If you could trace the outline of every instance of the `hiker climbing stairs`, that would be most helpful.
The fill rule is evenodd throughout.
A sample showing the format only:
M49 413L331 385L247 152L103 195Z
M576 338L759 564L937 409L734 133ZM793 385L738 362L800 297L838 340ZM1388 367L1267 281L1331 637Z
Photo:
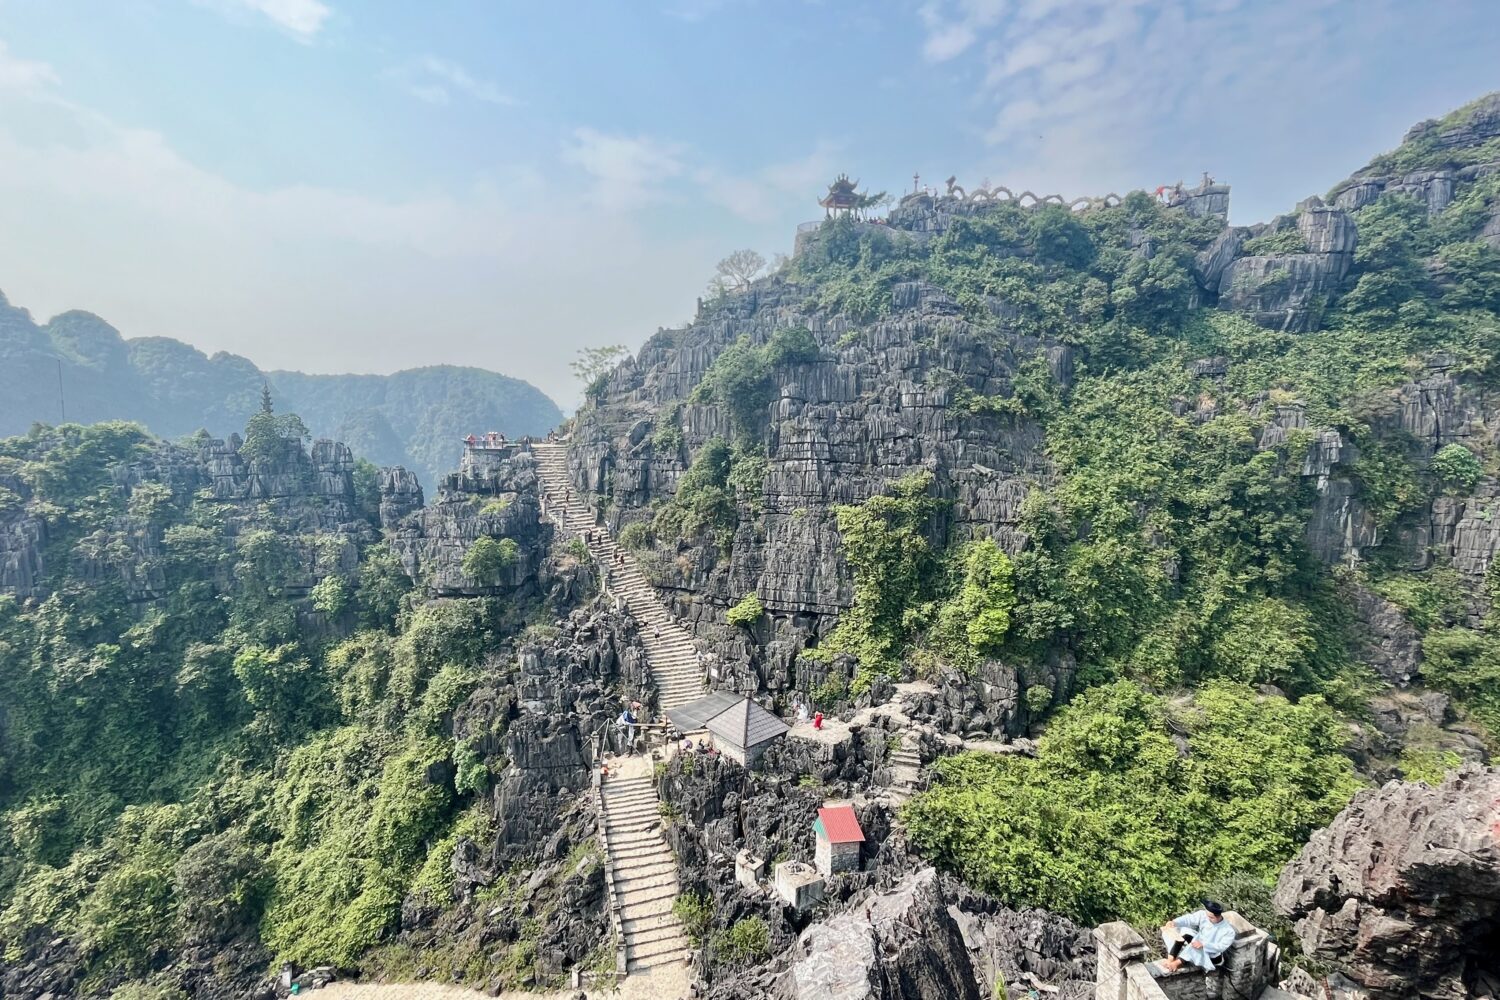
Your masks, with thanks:
M683 960L689 947L683 928L671 908L679 893L676 861L663 836L662 823L654 781L645 760L638 761L644 773L631 777L628 770L607 779L601 788L605 838L610 863L612 887L625 944L627 975Z
M588 531L594 532L589 551L610 571L609 591L621 597L640 627L658 697L658 707L662 713L695 700L703 694L703 673L692 635L670 615L630 552L621 548L606 529L596 526L593 511L571 486L567 471L565 445L535 444L533 448L548 513L566 535L583 539Z

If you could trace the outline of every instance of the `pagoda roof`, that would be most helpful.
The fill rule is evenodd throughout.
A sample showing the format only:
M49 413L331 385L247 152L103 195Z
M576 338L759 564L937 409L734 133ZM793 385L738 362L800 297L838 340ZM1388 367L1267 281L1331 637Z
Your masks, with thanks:
M716 691L685 705L668 711L667 716L683 733L705 728L716 737L743 748L748 748L784 735L790 728L786 723L747 697L733 692Z

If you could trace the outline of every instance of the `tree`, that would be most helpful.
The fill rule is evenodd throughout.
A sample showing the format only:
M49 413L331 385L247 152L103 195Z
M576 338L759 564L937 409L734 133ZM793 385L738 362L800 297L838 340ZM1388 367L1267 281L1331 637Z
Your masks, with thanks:
M718 295L747 289L766 267L766 259L761 255L752 249L742 249L734 252L718 262L715 277L711 280L709 289L710 295Z
M570 363L570 368L585 386L586 395L594 395L602 387L602 379L618 362L629 354L628 348L621 344L581 348L576 359Z
M519 554L518 544L513 540L508 538L497 540L488 536L481 536L471 545L462 562L462 568L465 574L479 583L493 585L500 583L505 570L515 563Z

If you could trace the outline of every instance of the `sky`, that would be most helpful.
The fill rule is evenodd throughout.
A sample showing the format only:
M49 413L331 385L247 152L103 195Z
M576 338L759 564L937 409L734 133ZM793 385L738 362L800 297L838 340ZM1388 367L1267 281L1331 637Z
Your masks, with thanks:
M949 178L1080 197L1213 176L1232 186L1232 222L1265 221L1346 176L1417 123L1500 87L1500 3L1486 0L668 0L0 0L0 291L41 320L73 307L98 313L129 337L166 336L248 357L264 369L381 373L435 363L477 365L529 380L569 408L580 394L567 365L585 345L640 344L659 328L688 321L718 259L741 247L789 253L796 224L820 217L816 201L839 171L892 194Z

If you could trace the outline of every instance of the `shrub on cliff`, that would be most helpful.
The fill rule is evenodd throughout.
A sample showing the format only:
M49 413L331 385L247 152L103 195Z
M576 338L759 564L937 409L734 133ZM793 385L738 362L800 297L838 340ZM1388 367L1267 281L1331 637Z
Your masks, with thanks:
M732 626L750 628L759 622L764 612L763 605L756 594L750 593L726 611L726 621Z
M461 563L464 574L482 585L495 585L502 581L505 571L517 562L519 550L516 542L509 538L496 539L489 536L481 536L471 544Z

